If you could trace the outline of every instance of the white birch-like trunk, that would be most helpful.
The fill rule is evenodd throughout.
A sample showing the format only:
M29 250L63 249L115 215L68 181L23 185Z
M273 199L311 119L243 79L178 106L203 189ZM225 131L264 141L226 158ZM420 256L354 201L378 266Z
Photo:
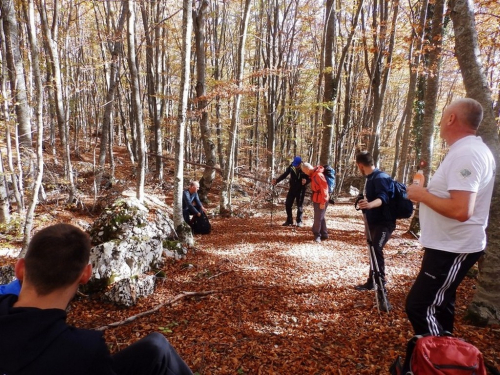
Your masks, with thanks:
M182 196L184 185L183 177L184 169L184 147L187 109L190 80L190 68L191 42L193 25L192 18L192 0L183 0L183 27L182 50L182 66L177 123L177 127L175 143L175 160L176 162L174 176L174 194L173 209L174 215L173 217L175 229L183 224L182 206Z
M239 116L239 112L241 97L240 90L238 90L233 103L233 115L231 121L231 126L229 136L229 140L226 155L226 161L223 173L223 185L221 190L220 203L220 210L221 214L226 215L230 214L231 209L230 205L232 180L232 171L234 167L234 156L236 143L236 139L238 131ZM238 48L238 62L235 80L236 80L239 89L242 87L242 80L244 65L245 44L246 40L251 4L250 0L245 0L245 5L242 24L240 28L240 40Z
M128 12L129 10L127 37L129 46L128 51L128 57L131 80L132 91L131 95L132 109L135 120L137 139L137 155L138 159L137 174L137 187L136 196L139 201L142 202L144 198L144 189L146 165L146 149L144 127L141 102L139 81L136 56L135 35L135 0L128 0Z

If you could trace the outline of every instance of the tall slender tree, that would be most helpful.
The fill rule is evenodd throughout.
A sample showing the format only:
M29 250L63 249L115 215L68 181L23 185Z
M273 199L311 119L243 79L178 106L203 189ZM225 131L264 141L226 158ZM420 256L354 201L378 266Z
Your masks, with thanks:
M176 163L175 167L174 186L174 200L173 204L174 212L174 224L177 229L184 221L182 213L182 205L184 162L184 145L186 125L190 79L190 69L191 43L193 26L192 13L192 0L183 0L182 33L182 57L181 61L182 65L180 86L179 101L177 117L177 127L175 143L175 159Z
M131 87L131 102L132 106L131 127L135 127L137 136L137 175L136 196L139 201L143 201L144 197L144 188L146 168L146 151L145 132L143 118L142 104L140 90L137 55L136 44L136 27L135 25L136 21L135 0L128 0L128 25L127 30L128 52L127 56L130 73Z
M10 81L13 103L16 113L18 123L17 128L18 137L21 147L26 147L31 148L32 136L31 119L26 86L25 75L21 53L21 49L18 25L15 6L13 0L1 0L0 4L6 48L6 58Z
M33 0L28 0L26 4L22 4L27 22L28 35L29 39L32 65L35 87L35 116L37 132L36 153L37 160L36 167L36 175L31 194L31 200L29 203L24 226L24 234L22 251L19 255L20 258L24 256L31 238L31 233L33 225L35 209L38 202L38 196L42 183L44 167L43 150L43 91L42 78L40 68L39 50L36 36L35 17L34 5Z
M204 169L203 175L200 181L200 188L199 193L201 201L206 201L208 192L210 191L215 176L216 152L216 147L212 135L211 128L209 122L209 112L206 87L206 49L205 45L206 41L206 18L209 7L209 0L202 0L197 10L193 10L193 20L196 50L196 94L197 114L199 119L201 137L203 144L203 149L206 167Z
M234 98L233 105L233 110L227 150L226 155L226 164L223 173L223 186L220 198L220 213L226 215L231 213L231 191L235 152L238 129L241 95L240 91L242 86L243 71L244 67L245 46L247 35L248 24L251 5L251 0L245 0L245 4L242 16L242 21L240 27L239 39L235 80L239 89Z
M68 202L72 203L76 193L71 158L69 136L69 125L67 119L67 109L65 105L63 94L64 86L62 78L61 66L59 54L59 45L58 41L59 35L59 28L60 6L59 0L55 0L52 6L52 21L49 27L48 12L51 8L47 6L46 0L40 0L38 4L38 10L40 15L42 27L42 32L46 42L45 44L51 67L50 71L52 74L51 79L53 83L54 96L55 100L54 104L59 131L60 139L64 152L64 158L65 176L69 184L68 190L69 190Z

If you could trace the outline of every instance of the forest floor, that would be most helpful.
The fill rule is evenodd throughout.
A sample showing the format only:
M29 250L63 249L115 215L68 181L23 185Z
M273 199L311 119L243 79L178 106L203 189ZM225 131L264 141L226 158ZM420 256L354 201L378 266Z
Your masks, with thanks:
M405 344L412 336L412 330L404 311L405 297L418 271L422 252L417 240L408 233L409 220L401 220L385 248L389 298L394 309L388 313L378 311L374 304L374 293L355 291L354 286L365 281L368 273L368 257L362 217L354 208L352 199L345 197L328 207L326 216L330 238L320 244L314 243L311 229L313 213L311 204L305 206L304 227L282 227L285 217L283 196L273 202L257 202L261 197L242 195L234 200L238 215L231 218L212 217L212 234L195 236L196 244L183 260L168 260L164 266L165 278L158 279L154 295L140 300L135 307L125 308L106 303L96 296L79 295L69 305L68 322L80 328L98 328L161 307L128 323L105 329L105 338L112 352L123 348L151 332L160 331L166 336L194 372L201 375L258 374L388 374L389 367L397 355L404 356ZM480 328L469 325L463 319L467 305L471 301L477 280L467 277L459 288L457 294L455 335L475 344L483 353L487 362L499 368L500 363L500 326ZM89 223L97 217L89 211L64 206L56 199L56 204L41 204L37 211L37 218L46 217L43 227L53 222ZM14 262L16 243L3 236L0 246L0 265ZM169 196L161 188L148 186L147 192L169 202ZM206 205L209 212L215 212L218 205L217 197L212 196L213 202ZM124 175L123 180L134 181ZM185 292L199 293L191 296Z

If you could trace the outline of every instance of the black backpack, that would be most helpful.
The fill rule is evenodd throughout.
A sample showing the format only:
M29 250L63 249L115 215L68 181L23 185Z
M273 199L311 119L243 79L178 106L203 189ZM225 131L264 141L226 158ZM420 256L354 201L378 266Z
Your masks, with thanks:
M393 180L394 193L390 200L390 203L389 203L392 216L396 219L410 218L413 213L413 202L408 199L405 185L395 180Z
M211 231L211 225L207 216L202 210L201 212L201 216L194 215L190 221L189 224L194 234L209 234Z

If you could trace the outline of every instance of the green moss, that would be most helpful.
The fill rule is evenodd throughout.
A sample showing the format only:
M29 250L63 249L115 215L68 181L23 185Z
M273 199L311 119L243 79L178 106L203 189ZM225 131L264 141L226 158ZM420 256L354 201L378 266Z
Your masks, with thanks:
M179 241L173 240L164 240L162 244L163 244L163 248L173 251L179 250L179 249L181 246Z

